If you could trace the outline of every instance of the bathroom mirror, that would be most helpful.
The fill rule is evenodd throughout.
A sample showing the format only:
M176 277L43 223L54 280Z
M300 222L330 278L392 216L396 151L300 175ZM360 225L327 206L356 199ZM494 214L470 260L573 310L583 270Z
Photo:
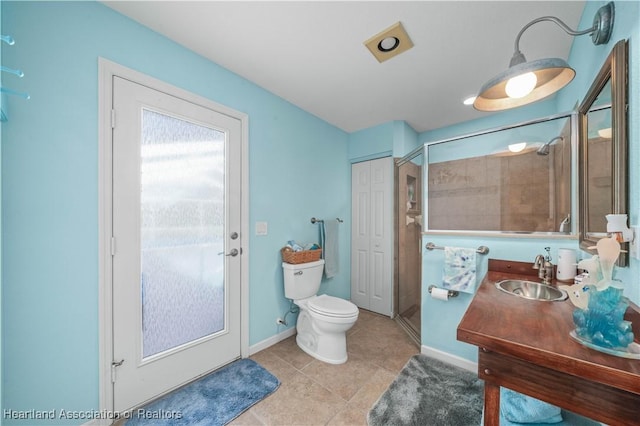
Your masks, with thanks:
M592 254L596 253L595 247L599 239L607 235L605 214L627 214L628 197L627 134L627 41L623 40L616 44L597 75L579 108L578 168L579 172L579 232L580 248ZM621 251L618 261L618 266L626 266L628 261L627 253ZM628 250L628 243L622 243L622 250Z
M572 156L576 145L575 140L577 133L577 112L551 116L519 124L498 128L427 144L426 151L425 233L459 233L540 234L562 237L575 237L577 229L572 218L572 181L575 182L575 173L572 167Z

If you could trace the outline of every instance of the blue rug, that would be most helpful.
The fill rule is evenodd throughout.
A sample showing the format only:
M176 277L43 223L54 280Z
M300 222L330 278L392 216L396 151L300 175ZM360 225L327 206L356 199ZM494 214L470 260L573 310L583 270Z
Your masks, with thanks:
M240 359L184 387L177 390L146 406L132 411L130 419L126 422L126 426L167 425L194 425L211 426L224 425L233 420L249 408L276 390L280 384L279 380L254 361L249 359Z

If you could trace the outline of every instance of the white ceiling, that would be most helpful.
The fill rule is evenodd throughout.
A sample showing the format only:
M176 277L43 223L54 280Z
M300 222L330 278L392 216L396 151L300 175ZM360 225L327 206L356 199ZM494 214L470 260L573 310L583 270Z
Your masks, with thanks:
M584 5L584 1L325 1L193 1L106 1L106 5L110 7L349 133L393 120L403 120L420 132L486 116L461 102L465 97L475 94L484 82L508 67L516 35L525 24L538 17L549 15L557 16L573 29L577 28ZM552 22L542 22L533 26L524 33L519 46L529 61L549 56L567 59L573 39ZM363 45L364 41L398 21L402 24L416 46L394 58L380 64Z

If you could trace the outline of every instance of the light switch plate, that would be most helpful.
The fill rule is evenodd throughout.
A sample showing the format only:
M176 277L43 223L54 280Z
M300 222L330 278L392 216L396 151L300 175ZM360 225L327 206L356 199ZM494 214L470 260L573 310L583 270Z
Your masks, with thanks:
M267 235L268 233L268 226L267 222L256 222L255 227L255 231L256 235L261 236Z

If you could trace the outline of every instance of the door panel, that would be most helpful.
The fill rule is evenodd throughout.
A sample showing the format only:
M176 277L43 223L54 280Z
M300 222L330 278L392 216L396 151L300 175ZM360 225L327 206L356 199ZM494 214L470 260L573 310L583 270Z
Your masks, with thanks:
M386 315L392 315L392 268L393 264L392 205L392 158L385 158L352 164L352 300L357 306Z
M122 365L114 368L114 410L121 411L137 406L239 357L240 353L240 256L226 255L240 250L240 239L229 236L240 229L240 149L241 121L221 113L114 76L114 109L116 118L113 133L113 231L115 244L113 248L113 359Z

